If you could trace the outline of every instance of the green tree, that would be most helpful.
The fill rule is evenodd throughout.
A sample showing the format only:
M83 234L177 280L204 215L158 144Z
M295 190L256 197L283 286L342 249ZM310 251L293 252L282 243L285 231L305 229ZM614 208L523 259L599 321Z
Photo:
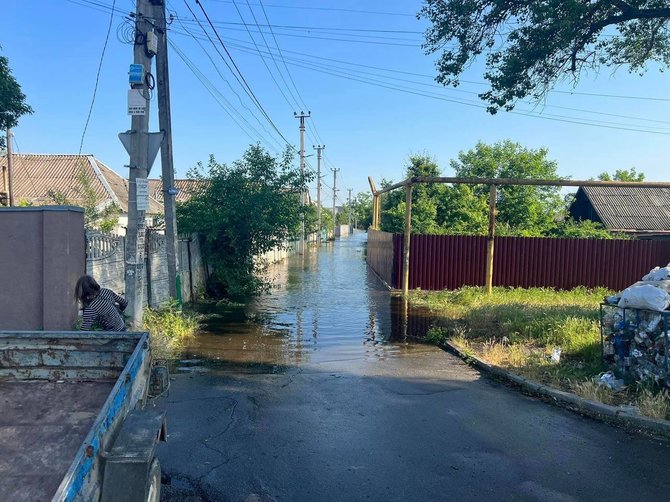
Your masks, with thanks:
M418 15L431 22L424 47L427 53L439 53L437 80L445 85L458 85L460 76L480 55L485 57L486 71L483 76L490 82L490 88L479 96L489 103L489 112L494 113L501 108L512 110L516 101L529 96L539 100L559 81L567 78L577 82L581 74L590 70L597 70L602 66L626 67L632 72L645 73L649 62L657 63L663 69L670 64L670 7L666 0L557 0L535 1L483 0L427 0Z
M371 194L364 192L359 192L352 202L355 224L357 224L357 228L366 229L372 224L372 198Z
M604 172L598 175L598 179L602 181L624 181L643 182L645 179L645 174L641 172L639 174L634 166L630 169L617 169L613 175L606 172Z
M413 232L421 234L435 234L444 233L438 222L438 209L445 192L445 188L442 184L434 183L418 184L413 187L412 196L412 226ZM383 231L396 232L404 232L405 196L404 190L398 189L384 196L382 202L382 219L381 223ZM406 178L419 177L433 177L440 176L440 170L435 160L426 154L410 155L405 171ZM393 183L382 179L382 188L387 187Z
M491 145L480 142L471 151L459 153L457 160L452 160L451 165L457 177L474 178L518 178L557 179L557 164L547 158L548 151L544 149L528 149L508 140ZM498 187L497 208L497 217L500 233L532 236L545 234L553 228L561 216L563 206L558 187L509 185ZM486 186L475 186L472 193L479 197L486 197L490 188Z
M270 285L262 276L264 265L257 257L274 248L281 248L286 241L299 235L302 208L300 202L300 191L304 183L299 170L293 166L293 158L287 150L281 158L273 157L258 145L252 145L244 154L242 158L231 165L219 164L211 155L206 170L202 164L189 171L189 177L209 181L202 185L199 193L185 202L177 205L177 216L180 230L189 233L198 233L203 239L203 252L214 270L209 292L231 298L243 298L261 291Z
M104 233L110 233L118 226L118 222L121 211L120 207L114 203L107 204L101 208L99 204L99 198L94 188L92 180L87 174L84 168L81 166L75 178L77 185L74 189L80 200L76 202L69 200L63 192L59 190L49 190L46 194L53 204L60 205L66 205L81 206L84 210L84 223L86 229L93 230L98 230Z
M6 131L7 128L11 128L16 126L20 117L27 114L32 114L33 110L25 101L26 97L22 92L20 86L12 74L8 60L5 56L0 56L0 131ZM0 148L5 148L5 137L0 135Z

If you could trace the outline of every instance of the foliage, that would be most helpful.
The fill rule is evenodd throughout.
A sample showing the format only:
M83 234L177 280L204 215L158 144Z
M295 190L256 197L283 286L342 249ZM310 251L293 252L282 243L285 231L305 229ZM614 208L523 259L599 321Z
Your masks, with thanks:
M12 74L8 60L5 56L0 56L0 131L6 131L7 128L11 128L16 126L20 117L27 114L32 114L33 110L25 101L26 97L21 90L20 86ZM0 136L0 148L4 148L5 144L5 138Z
M358 228L367 229L372 223L372 198L371 194L364 192L359 192L352 201L352 205L354 217L354 223Z
M178 355L182 348L185 341L196 333L200 327L201 316L191 313L182 312L175 300L170 300L157 309L150 308L145 309L143 316L143 328L150 333L150 342L153 357L157 359L171 359Z
M258 145L251 145L242 158L231 165L220 164L211 156L206 170L201 163L189 172L189 178L209 181L201 185L197 196L177 205L177 217L180 230L189 233L199 233L203 238L203 251L214 272L209 290L216 295L232 298L242 298L267 288L269 284L261 275L263 264L255 258L274 248L281 248L286 241L299 235L302 208L300 202L300 192L306 181L292 164L292 157L288 150L281 158L274 158Z
M110 233L117 227L121 209L116 203L106 204L103 208L98 204L99 198L96 192L91 179L87 174L83 166L79 170L75 179L78 185L73 188L79 196L81 200L77 202L70 201L61 190L49 190L46 195L55 205L72 205L84 207L84 220L85 228L98 230L105 233Z
M612 239L616 237L610 232L600 223L594 222L590 220L586 220L576 221L572 219L567 219L567 220L556 226L552 231L550 235L554 237L575 238Z
M576 83L582 74L590 70L598 71L601 66L627 66L629 71L643 73L650 61L664 68L670 64L670 7L663 0L593 0L550 0L539 2L524 2L501 0L427 0L418 15L430 21L424 46L427 53L439 53L437 80L445 85L458 85L460 76L480 55L485 57L486 71L484 76L490 83L490 88L479 96L490 104L488 109L492 114L501 108L511 110L517 100L530 96L539 100L559 81L570 78Z
M480 142L471 151L459 153L458 158L450 163L457 177L472 178L516 178L557 179L557 164L547 158L548 151L544 149L535 150L524 148L519 144L508 140L491 145ZM499 186L497 192L497 221L501 223L500 233L533 236L542 235L553 227L560 214L561 204L558 187L534 186ZM489 187L483 186L474 186L474 194L483 197L487 195ZM506 226L511 231L505 232Z
M637 172L635 166L630 169L619 169L615 171L614 175L604 172L598 175L598 179L602 181L624 181L643 182L645 179L645 174L641 172Z

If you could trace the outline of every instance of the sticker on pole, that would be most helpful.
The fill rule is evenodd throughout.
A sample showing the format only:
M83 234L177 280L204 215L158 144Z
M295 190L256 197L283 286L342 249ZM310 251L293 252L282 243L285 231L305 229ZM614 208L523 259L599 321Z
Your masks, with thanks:
M129 89L128 92L128 115L135 116L139 116L146 115L147 105L147 100L143 94L141 89Z
M135 182L136 184L136 195L137 211L147 211L149 208L149 202L148 179L146 178L136 178Z

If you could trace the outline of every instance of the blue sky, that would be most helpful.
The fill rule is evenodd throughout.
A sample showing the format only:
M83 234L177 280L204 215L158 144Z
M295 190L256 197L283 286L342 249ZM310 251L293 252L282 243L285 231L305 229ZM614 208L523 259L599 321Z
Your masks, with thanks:
M606 68L597 75L586 75L575 89L566 83L555 89L584 94L551 93L542 105L518 104L518 111L528 110L533 116L503 113L491 117L474 93L483 91L482 65L475 64L462 79L471 81L454 90L434 86L434 56L426 56L419 47L424 24L411 15L420 8L420 0L312 0L268 0L262 2L291 76L286 72L269 29L264 27L265 42L256 29L250 6L259 24L267 24L259 0L235 1L278 84L274 83L251 41L232 0L201 0L248 83L281 133L298 146L298 122L292 115L306 105L314 119L308 119L307 154L312 154L311 144L326 143L324 200L331 201L332 167L338 167L339 200L346 199L346 188L367 192L367 175L400 181L408 154L428 152L436 158L446 176L450 174L449 163L461 151L473 148L477 141L492 142L510 139L531 148L546 147L562 175L585 179L606 170L635 167L651 180L666 180L670 127L670 98L667 74L653 69L642 77ZM91 99L113 0L5 0L0 45L36 114L23 118L14 132L20 153L77 153ZM183 177L191 166L213 154L220 163L237 159L251 142L262 141L279 150L283 142L252 105L209 42L191 16L183 0L170 0L168 6L176 17L171 27L170 39L212 85L256 130L242 130L215 100L173 49L170 53L171 91L176 177ZM132 61L132 46L119 41L123 18L120 11L114 18L100 76L95 104L83 148L126 176L127 155L116 135L130 127L126 104L128 66ZM133 0L116 0L116 8L125 13L134 10ZM152 104L151 130L158 130L155 98ZM194 0L186 0L204 24L205 20ZM611 95L663 98L659 100L615 98ZM158 160L150 176L158 177L161 168ZM275 56L275 62L267 55L266 40ZM439 100L413 94L428 92ZM616 128L641 129L654 132L627 131ZM596 122L600 127L570 122ZM316 168L316 156L307 159ZM408 92L387 88L400 86ZM372 79L375 85L360 81Z

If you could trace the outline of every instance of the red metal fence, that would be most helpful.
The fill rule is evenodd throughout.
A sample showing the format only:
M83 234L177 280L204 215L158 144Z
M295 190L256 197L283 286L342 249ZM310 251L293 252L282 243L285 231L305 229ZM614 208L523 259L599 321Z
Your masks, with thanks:
M670 260L670 241L640 240L612 240L510 237L496 237L495 248L493 286L532 287L551 287L559 289L571 289L578 286L594 287L604 286L614 290L620 290L637 281L653 267L666 265ZM410 257L410 288L430 290L455 289L465 285L480 286L485 285L486 236L412 235ZM403 243L404 235L369 230L368 265L393 288L401 288ZM370 242L373 250L371 255Z

